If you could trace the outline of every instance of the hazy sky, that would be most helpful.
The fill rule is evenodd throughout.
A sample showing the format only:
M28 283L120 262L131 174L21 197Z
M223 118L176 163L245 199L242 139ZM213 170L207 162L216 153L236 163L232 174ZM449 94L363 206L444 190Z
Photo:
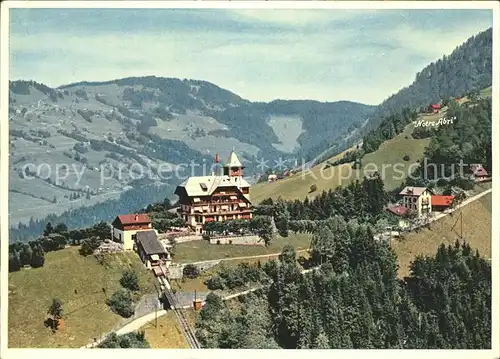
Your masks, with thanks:
M491 11L485 10L275 10L106 9L12 9L10 13L11 24L10 45L11 79L32 79L53 87L79 81L102 81L131 76L150 75L207 80L252 101L268 101L274 99L314 99L322 101L352 100L370 104L378 104L390 95L413 81L415 74L428 64L449 53L469 37L492 26Z

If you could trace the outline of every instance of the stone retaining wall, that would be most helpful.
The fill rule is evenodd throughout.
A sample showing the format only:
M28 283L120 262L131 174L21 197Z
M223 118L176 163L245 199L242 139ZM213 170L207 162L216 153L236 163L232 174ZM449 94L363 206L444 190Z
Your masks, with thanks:
M229 244L236 245L265 245L264 241L258 236L254 235L248 236L233 236L219 237L215 237L210 239L210 243L216 245L218 244L223 245Z

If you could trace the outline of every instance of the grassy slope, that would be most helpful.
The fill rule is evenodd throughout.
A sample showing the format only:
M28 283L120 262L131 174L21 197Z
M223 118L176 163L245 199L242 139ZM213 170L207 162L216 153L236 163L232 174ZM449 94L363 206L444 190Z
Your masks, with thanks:
M491 86L489 87L484 89L480 91L480 96L483 97L491 97L492 95L492 88Z
M392 247L395 251L398 257L399 271L400 276L408 275L410 262L419 254L434 255L440 243L453 244L459 238L460 230L460 210L450 215L445 217L433 223L430 230L424 229L419 232L413 232L407 235L403 240L393 242ZM490 193L464 207L462 212L463 230L464 239L470 244L473 249L478 249L480 254L486 258L491 258L491 243L492 233L491 226L492 222L491 211L492 194Z
M279 255L273 255L268 257L258 258L238 259L225 261L207 270L202 272L197 278L193 279L186 278L181 280L174 280L171 284L174 289L179 291L190 292L194 293L196 291L203 292L210 291L204 283L205 281L214 276L217 272L223 268L227 268L236 267L238 264L243 263L257 264L259 262L263 265L267 262L271 260L278 259ZM303 252L297 253L297 259L301 257L309 258L309 253Z
M83 257L78 255L77 248L73 247L60 251L47 253L44 268L24 270L9 274L9 347L79 347L88 343L92 338L109 331L120 322L121 317L111 312L105 302L106 298L101 288L105 288L108 296L120 287L119 280L125 268L131 265L139 274L143 294L154 292L153 277L143 266L135 253L110 255L109 265L101 265L92 257ZM63 325L55 335L44 325L44 320L48 317L46 313L51 302L55 296L63 301Z
M431 139L412 139L411 134L413 130L413 125L408 125L403 133L390 140L383 143L378 150L365 156L362 161L363 170L353 170L350 164L343 164L338 166L326 168L324 163L318 164L310 171L298 173L288 178L271 183L262 183L251 187L251 194L253 201L257 203L268 197L275 199L281 196L284 200L303 199L307 196L313 198L324 190L333 189L339 186L347 184L358 179L362 180L365 174L371 173L375 167L381 173L385 172L384 178L387 189L395 188L404 180L403 176L394 176L396 170L391 166L400 162L398 169L407 173L408 167L422 157L425 150ZM312 193L308 193L310 187L314 183L318 189ZM407 153L410 157L410 161L404 162L403 158ZM429 121L431 116L425 116ZM383 165L387 166L384 171Z
M186 342L183 336L178 322L173 312L169 311L167 314L159 318L155 327L155 321L150 322L140 329L144 330L146 339L150 344L153 349L166 348L172 348L189 349L189 346ZM194 327L197 314L194 310L186 310L188 322Z

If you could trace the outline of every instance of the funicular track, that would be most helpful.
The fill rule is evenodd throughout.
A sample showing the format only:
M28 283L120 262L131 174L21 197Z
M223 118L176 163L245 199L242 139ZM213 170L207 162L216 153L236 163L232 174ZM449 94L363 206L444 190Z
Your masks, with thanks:
M162 285L162 290L173 311L180 326L182 333L191 349L200 349L201 345L197 339L193 330L189 324L186 317L184 310L178 301L175 295L172 291L169 283L164 269L162 269L164 276L159 278L160 282Z

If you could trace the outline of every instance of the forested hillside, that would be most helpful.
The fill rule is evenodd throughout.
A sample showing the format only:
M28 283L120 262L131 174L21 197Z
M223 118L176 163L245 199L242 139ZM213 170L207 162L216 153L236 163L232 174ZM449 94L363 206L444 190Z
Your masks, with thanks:
M320 270L301 275L293 248L285 247L279 259L262 265L265 281L270 280L271 285L253 295L241 297L241 304L228 305L214 294L209 295L197 323L197 335L204 348L220 348L353 349L491 349L491 266L465 243L439 247L435 256L416 258L411 267L411 274L403 280L397 280L395 254L387 245L374 241L369 229L363 226L347 225L341 220L333 218L315 234L312 243L312 259L315 264L322 264Z
M477 163L481 164L491 173L493 169L492 164L492 103L490 98L478 100L462 105L451 103L446 114L448 118L456 118L453 124L441 126L429 130L415 129L413 136L424 136L432 139L424 154L427 163L421 163L415 171L415 180L408 179L407 184L412 185L431 185L447 183L451 180L460 185L456 180L469 174L468 165ZM461 168L460 163L466 165ZM435 169L436 163L440 166Z
M390 97L379 105L373 115L375 120L400 112L405 108L416 109L446 99L464 96L470 92L491 86L492 82L492 27L470 38L456 49L449 55L429 65L417 74L413 83ZM368 129L377 125L377 121L369 123Z
M204 81L147 76L128 78L103 82L83 82L54 89L35 81L15 81L10 83L9 110L10 148L9 184L10 196L9 209L11 222L32 226L33 221L42 220L48 214L60 215L65 211L82 207L95 208L95 214L90 210L80 210L81 224L90 225L95 219L104 220L102 208L114 208L123 213L138 210L136 202L128 200L126 195L116 203L123 205L107 206L105 202L118 199L138 178L145 177L160 186L175 186L189 176L210 173L216 152L224 160L233 147L245 165L247 176L257 175L257 165L263 158L271 164L282 159L285 166L294 166L285 160L300 156L327 140L344 137L359 127L375 107L346 101L327 103L306 100L296 101L250 102L229 91ZM69 168L62 181L56 174L62 163ZM144 204L164 199L163 195L143 200ZM190 167L175 173L178 165Z
M124 88L123 99L129 103L133 112L140 109L148 118L148 109L153 105L152 117L159 117L163 119L173 119L176 115L197 114L214 118L217 122L224 124L227 128L215 130L210 134L225 137L233 137L244 143L252 144L261 150L260 155L269 158L284 154L272 144L279 144L283 139L283 134L278 134L269 121L275 116L286 118L290 122L297 118L302 124L302 133L290 135L297 136L298 150L305 153L329 140L333 137L338 140L358 128L373 112L374 106L364 105L348 101L324 102L305 100L277 100L267 103L248 101L229 91L205 81L147 76L128 78L104 82L84 82L62 86L61 90L68 90L76 88L89 88L116 85ZM99 101L113 104L105 96L101 96Z

